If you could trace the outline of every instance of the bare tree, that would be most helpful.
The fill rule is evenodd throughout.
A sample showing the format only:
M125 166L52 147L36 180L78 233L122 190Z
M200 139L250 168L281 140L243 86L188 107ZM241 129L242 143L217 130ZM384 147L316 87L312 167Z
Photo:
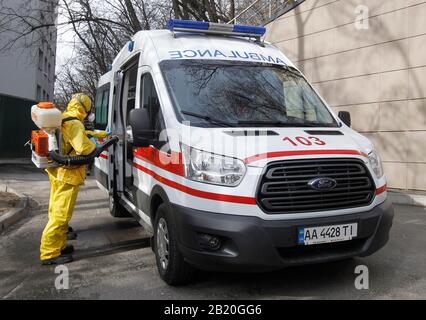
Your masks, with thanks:
M227 22L232 19L235 15L235 6L236 8L235 0L222 1L208 0L172 0L172 5L175 18L184 19L192 19L205 21L218 22Z
M25 5L18 9L9 4L15 0L0 0L0 38L8 38L0 45L0 53L21 47L37 47L49 33L57 29L59 33L71 29L75 36L73 47L75 54L71 60L57 72L56 85L56 100L66 101L74 91L84 91L94 95L99 77L107 71L110 63L128 40L137 32L141 30L164 28L170 18L190 19L217 22L228 22L240 11L254 0L105 0L39 0L44 6L36 7L32 5L38 1L26 0ZM61 12L61 21L57 21L58 12Z

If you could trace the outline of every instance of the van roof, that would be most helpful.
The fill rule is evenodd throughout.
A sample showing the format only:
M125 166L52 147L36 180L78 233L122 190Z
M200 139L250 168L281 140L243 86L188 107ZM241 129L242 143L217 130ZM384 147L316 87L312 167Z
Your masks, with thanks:
M158 30L154 31L150 31L149 35L153 42L160 60L179 59L211 59L230 60L253 61L281 64L291 64L288 58L274 46L268 43L262 45L257 42L242 37L232 36L210 35L199 33L172 32L168 30ZM136 33L136 37L140 36Z
M146 31L140 31L133 36L132 40L134 43L131 51L126 45L114 60L114 64L120 64L125 61L136 52L141 51L144 53L147 65L157 63L165 60L192 59L202 59L257 62L262 62L283 65L288 65L293 66L290 60L279 50L273 45L266 42L262 44L246 38L235 36L209 35L201 33L173 32L166 30L148 30Z
M106 84L110 83L112 80L112 71L109 71L101 76L98 82L98 83L97 87L99 88Z

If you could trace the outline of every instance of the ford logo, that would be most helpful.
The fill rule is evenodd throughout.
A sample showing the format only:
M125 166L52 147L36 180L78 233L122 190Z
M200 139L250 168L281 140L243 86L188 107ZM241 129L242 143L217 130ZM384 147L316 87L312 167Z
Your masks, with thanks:
M308 185L313 189L321 191L325 191L330 190L335 188L337 184L336 180L335 180L331 178L324 177L320 178L317 178L312 180L308 182Z

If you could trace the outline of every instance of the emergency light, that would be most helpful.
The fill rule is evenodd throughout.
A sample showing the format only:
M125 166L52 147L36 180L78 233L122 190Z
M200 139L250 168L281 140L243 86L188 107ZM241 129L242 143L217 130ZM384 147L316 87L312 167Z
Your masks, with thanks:
M131 52L134 50L134 43L135 45L134 41L129 41L128 44L128 51Z
M258 39L266 33L266 27L239 25L225 24L209 22L186 20L171 19L168 23L168 29L173 32L178 31L189 32L206 33L220 35L229 35L258 38Z

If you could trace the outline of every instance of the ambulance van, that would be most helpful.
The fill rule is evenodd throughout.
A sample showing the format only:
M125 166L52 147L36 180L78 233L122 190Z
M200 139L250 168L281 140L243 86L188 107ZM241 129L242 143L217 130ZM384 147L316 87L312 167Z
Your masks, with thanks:
M262 40L266 28L171 19L166 30L142 31L136 34L115 58L110 72L100 79L96 100L96 129L108 129L121 140L95 161L95 174L99 187L109 193L110 213L115 217L134 216L152 237L152 246L161 278L172 286L190 281L194 270L245 272L263 272L291 266L327 262L371 255L387 243L393 219L393 208L387 197L386 182L380 158L372 143L365 137L351 129L350 113L343 111L336 115L288 58L274 46Z

